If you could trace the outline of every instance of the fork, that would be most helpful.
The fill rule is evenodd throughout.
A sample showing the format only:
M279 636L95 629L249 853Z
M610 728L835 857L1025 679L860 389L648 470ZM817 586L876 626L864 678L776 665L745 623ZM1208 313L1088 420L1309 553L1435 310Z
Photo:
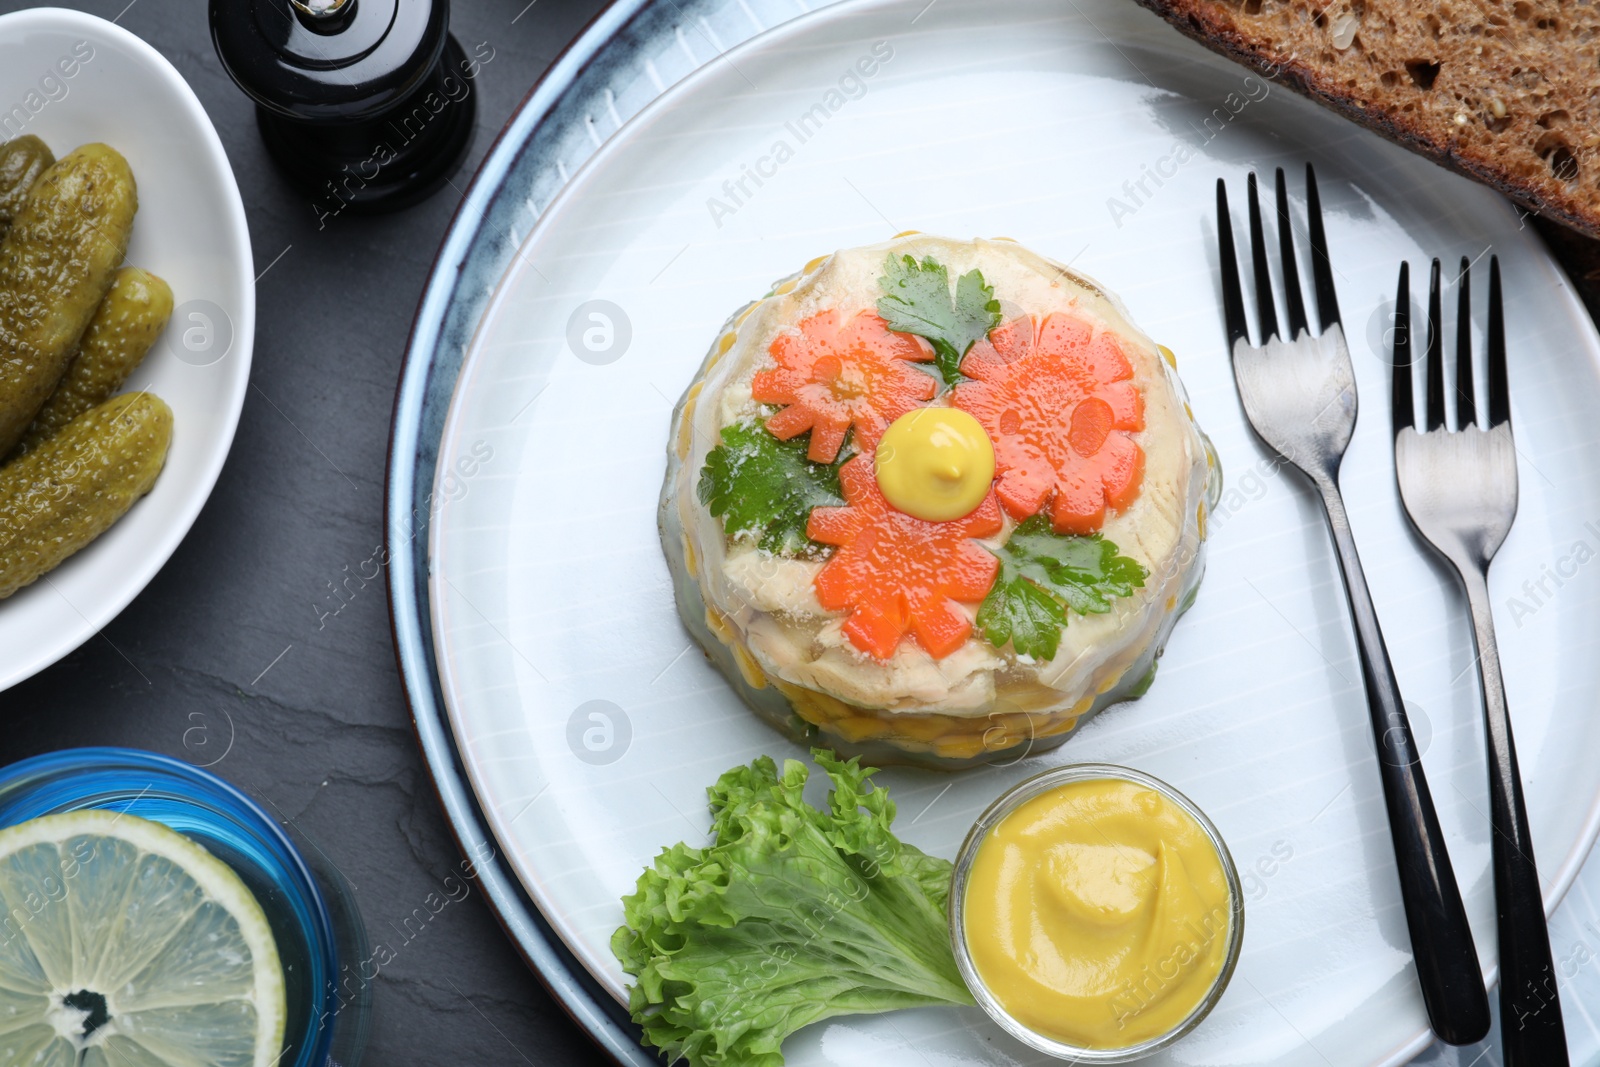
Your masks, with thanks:
M1306 174L1311 267L1321 331L1311 335L1299 286L1283 169L1276 173L1278 241L1286 309L1286 335L1279 330L1255 174L1248 178L1250 236L1261 344L1251 345L1241 291L1224 181L1217 184L1218 236L1225 323L1237 388L1248 419L1259 438L1307 477L1320 493L1352 615L1407 924L1429 1023L1444 1042L1459 1045L1482 1040L1490 1026L1489 1004L1474 943L1445 842L1357 551L1339 485L1339 467L1356 425L1357 399L1353 368L1341 326L1314 171L1308 163Z
M1458 287L1456 354L1457 428L1447 427L1440 305L1440 260L1432 260L1428 306L1425 421L1420 432L1415 425L1409 306L1409 263L1401 265L1396 300L1392 403L1396 476L1407 515L1419 535L1453 566L1464 589L1472 620L1489 753L1492 844L1501 967L1500 1001L1504 1067L1564 1067L1569 1061L1539 882L1499 662L1487 582L1489 565L1514 521L1518 499L1516 453L1511 430L1499 258L1491 257L1486 341L1488 429L1478 426L1471 337L1470 264L1462 257Z

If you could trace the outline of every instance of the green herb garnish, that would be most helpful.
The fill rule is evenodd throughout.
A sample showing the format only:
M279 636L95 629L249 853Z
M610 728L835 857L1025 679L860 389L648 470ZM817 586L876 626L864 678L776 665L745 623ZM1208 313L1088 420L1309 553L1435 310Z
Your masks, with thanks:
M697 495L713 516L722 517L728 537L753 536L759 547L776 554L791 555L823 549L805 535L807 521L812 507L844 505L837 471L847 457L842 454L834 464L816 463L806 458L809 440L806 435L780 442L758 422L751 420L724 427L721 443L708 454L697 485Z
M826 810L814 808L801 799L809 769L799 761L786 760L780 773L769 756L726 772L709 791L713 841L703 849L680 843L663 851L623 902L626 923L613 934L611 949L636 983L629 989L629 1008L647 1043L695 1067L781 1067L783 1039L802 1027L830 1017L919 1006L974 1003L954 963L945 913L952 865L898 840L890 830L896 811L884 788L871 788L871 770L816 749L811 755L833 780Z
M1000 574L980 608L976 623L990 643L999 648L1009 641L1017 653L1043 660L1054 658L1067 620L1067 608L1084 615L1109 612L1113 598L1127 596L1143 585L1148 572L1137 560L1118 554L1118 546L1099 535L1064 535L1054 532L1047 516L1040 512L1017 527L996 554L1001 564Z
M885 274L878 282L886 294L877 301L877 310L892 330L917 335L929 341L935 350L937 367L947 388L961 380L959 364L974 343L985 338L1001 319L1001 309L992 287L986 285L980 271L976 269L958 277L953 300L946 267L926 256L920 264L908 253L897 258L891 253L885 262Z

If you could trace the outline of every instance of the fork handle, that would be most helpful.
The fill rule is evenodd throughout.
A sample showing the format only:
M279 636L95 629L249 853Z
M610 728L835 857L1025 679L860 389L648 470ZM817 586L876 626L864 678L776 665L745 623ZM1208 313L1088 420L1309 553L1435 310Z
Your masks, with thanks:
M1334 471L1315 479L1321 491L1353 621L1374 734L1403 903L1421 990L1430 1024L1441 1040L1455 1046L1482 1040L1490 1028L1489 1003L1472 935L1442 832L1365 577Z
M1569 1062L1565 1034L1533 846L1502 678L1485 571L1461 566L1473 624L1484 709L1489 768L1493 860L1500 960L1500 1006L1503 1067L1565 1067Z

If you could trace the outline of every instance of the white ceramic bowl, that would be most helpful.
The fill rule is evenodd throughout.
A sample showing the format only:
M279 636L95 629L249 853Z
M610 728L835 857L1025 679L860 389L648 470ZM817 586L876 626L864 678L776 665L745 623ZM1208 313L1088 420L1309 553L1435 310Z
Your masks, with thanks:
M176 421L166 467L149 495L103 536L33 585L0 603L0 690L54 663L96 633L144 588L187 532L216 482L233 437L249 379L255 312L253 262L242 202L220 140L197 98L173 66L138 37L101 18L61 9L41 8L0 16L0 141L31 132L44 140L58 157L84 143L103 141L126 155L137 181L140 205L127 260L161 275L172 287L177 309L167 331L127 386L148 389L171 405Z

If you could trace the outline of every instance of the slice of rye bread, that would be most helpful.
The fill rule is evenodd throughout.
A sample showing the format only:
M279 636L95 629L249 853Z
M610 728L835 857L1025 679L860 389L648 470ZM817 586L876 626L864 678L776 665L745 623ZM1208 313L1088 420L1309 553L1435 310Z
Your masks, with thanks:
M1402 145L1496 189L1535 212L1596 238L1600 233L1600 3L1545 0L1428 0L1416 3L1393 0L1137 0L1190 37L1224 55L1244 63Z

